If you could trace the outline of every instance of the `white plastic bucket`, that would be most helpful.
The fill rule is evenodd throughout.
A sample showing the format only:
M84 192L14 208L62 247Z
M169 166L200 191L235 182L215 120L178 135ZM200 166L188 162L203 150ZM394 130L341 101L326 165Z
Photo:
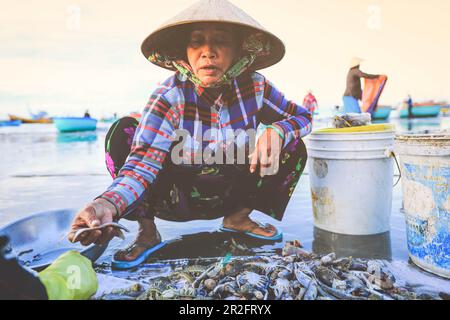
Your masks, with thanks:
M360 132L354 132L338 129L313 132L307 140L308 156L308 163L315 227L336 233L352 235L367 235L384 233L390 230L390 216L392 205L393 175L393 160L391 156L395 133L392 125L373 125L364 127L357 127ZM367 132L363 131L366 127Z
M450 167L450 133L441 135L405 135L396 137L395 153L399 155L402 178L403 204L405 213L409 256L416 265L426 270L450 279L450 197L449 193Z

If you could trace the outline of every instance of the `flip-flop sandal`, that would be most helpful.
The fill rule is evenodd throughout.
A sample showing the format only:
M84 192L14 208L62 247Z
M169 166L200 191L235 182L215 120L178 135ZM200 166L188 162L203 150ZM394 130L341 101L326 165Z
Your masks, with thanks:
M124 260L116 260L115 256L113 256L111 263L112 268L126 270L124 269L129 269L137 266L144 262L150 255L165 246L168 243L165 241L163 241L158 244L154 246L149 248L148 245L140 243L134 243L130 246L123 250L126 253L130 253L134 249L139 247L143 247L147 249L142 252L136 259L128 261Z
M243 231L237 230L231 228L227 228L222 225L219 230L225 232L238 233L246 235L255 238L270 241L276 241L282 239L283 234L274 226L270 224L264 224L257 222L257 226L254 226L251 230L247 231ZM254 230L259 227L265 229L272 227L276 230L276 232L273 236L269 237L260 235L253 233L253 229Z

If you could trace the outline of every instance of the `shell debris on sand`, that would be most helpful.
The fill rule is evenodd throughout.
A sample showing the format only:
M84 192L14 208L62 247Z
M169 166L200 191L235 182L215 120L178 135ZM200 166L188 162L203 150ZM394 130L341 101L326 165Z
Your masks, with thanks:
M401 281L397 282L394 274L390 271L386 262L382 260L371 260L348 257L339 258L333 253L326 255L320 256L302 249L298 241L286 242L281 255L228 257L222 259L218 258L213 262L209 259L205 259L202 265L202 259L197 259L191 264L185 264L178 266L168 275L159 276L148 279L141 279L145 284L138 293L126 294L126 299L134 298L138 300L169 300L173 299L200 300L397 300L426 299L441 300L448 299L448 295L443 292L424 290L414 287L409 287ZM109 299L108 294L100 299ZM117 298L117 292L112 298Z

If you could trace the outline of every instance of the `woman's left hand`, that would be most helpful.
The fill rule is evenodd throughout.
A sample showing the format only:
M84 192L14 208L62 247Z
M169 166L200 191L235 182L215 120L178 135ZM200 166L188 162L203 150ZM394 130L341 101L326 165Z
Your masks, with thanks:
M259 138L255 149L253 153L248 157L251 159L250 164L250 172L253 173L255 172L259 163L260 172L259 173L262 178L266 175L274 175L278 172L279 166L279 160L283 144L283 140L280 136L275 130L271 128L267 128L264 132Z

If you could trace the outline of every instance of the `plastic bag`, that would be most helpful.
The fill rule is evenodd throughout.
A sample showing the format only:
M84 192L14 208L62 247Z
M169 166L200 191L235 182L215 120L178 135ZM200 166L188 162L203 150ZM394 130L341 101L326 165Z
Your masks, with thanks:
M335 128L341 128L352 127L370 125L371 123L371 117L370 113L346 113L348 114L338 115L333 118L333 122L332 126Z
M39 273L39 278L46 288L47 294L50 300L85 300L90 298L98 290L98 282L97 277L90 260L86 258L76 251L70 251L63 254L59 257L48 267Z

